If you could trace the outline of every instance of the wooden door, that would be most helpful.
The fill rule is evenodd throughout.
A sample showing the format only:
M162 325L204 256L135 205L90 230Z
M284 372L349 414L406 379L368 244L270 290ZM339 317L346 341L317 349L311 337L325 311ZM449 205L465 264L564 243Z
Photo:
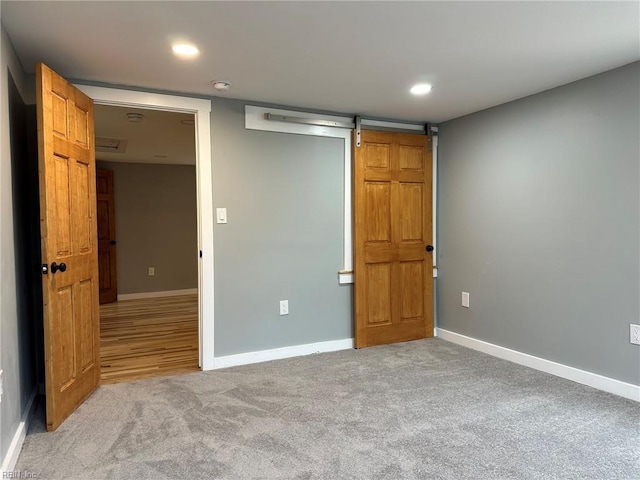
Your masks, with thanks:
M432 258L426 247L432 243L432 154L428 147L428 137L422 135L367 131L361 133L361 146L357 148L354 137L354 239L355 339L356 348L433 337L433 295Z
M55 430L98 386L100 375L99 346L98 286L95 159L94 140L93 101L46 66L38 63L36 70L42 263L45 352L46 415L47 431Z
M114 205L113 171L98 168L96 185L97 191L97 221L98 243L99 289L99 304L117 302L117 281L116 258L115 215Z

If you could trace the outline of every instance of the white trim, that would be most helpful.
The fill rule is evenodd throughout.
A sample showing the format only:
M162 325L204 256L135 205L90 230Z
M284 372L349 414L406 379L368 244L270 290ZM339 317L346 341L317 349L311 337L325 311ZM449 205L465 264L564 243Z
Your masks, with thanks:
M437 336L445 340L506 360L557 376L610 393L626 398L640 402L640 386L631 384L593 373L544 359L479 340L439 328Z
M330 352L349 349L353 349L353 339L349 338L347 339L329 341L278 348L231 355L215 358L214 363L216 369L282 359L318 353Z
M343 285L346 284L353 284L354 282L354 276L353 272L339 272L338 274L339 280L339 284Z
M28 428L30 419L31 411L33 407L37 389L34 389L28 401L20 423L14 435L8 450L0 467L0 473L7 472L12 472L15 470L16 464L24 442Z
M344 223L343 244L343 264L339 271L351 272L353 268L352 235L352 187L351 148L352 130L340 127L330 127L264 120L264 113L288 116L299 116L304 114L303 112L291 111L245 105L245 128L256 130L295 134L318 136L343 139L344 143L344 210L343 219ZM339 122L348 122L353 121L353 117L347 117L313 114L305 114L319 120L323 120ZM339 284L353 283L353 276L339 274Z
M434 248L432 252L433 267L437 266L437 186L438 164L438 143L437 128L432 127L432 131L435 131L436 135L432 135L432 244ZM437 269L434 269L433 276L437 278Z
M185 295L192 295L198 293L198 288L194 288L192 289L187 289L167 291L142 292L138 293L124 294L118 294L117 299L119 301L152 298L171 297Z
M214 221L213 208L213 192L211 136L210 120L211 116L211 100L178 96L83 85L75 86L94 100L95 104L174 111L195 114L195 124L198 225L198 249L203 252L199 264L199 290L204 293L199 296L199 344L200 365L203 370L213 369L214 349L214 284L213 225Z

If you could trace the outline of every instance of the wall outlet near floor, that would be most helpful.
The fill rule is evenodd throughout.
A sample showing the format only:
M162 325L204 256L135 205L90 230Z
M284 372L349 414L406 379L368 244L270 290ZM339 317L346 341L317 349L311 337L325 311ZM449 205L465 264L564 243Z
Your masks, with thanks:
M638 345L640 345L640 325L632 324L630 324L630 343Z
M288 300L281 300L280 303L279 311L281 316L284 315L288 315L289 313L289 307Z
M148 270L148 275L151 276L155 276L155 268L153 267L149 267Z
M470 294L467 292L462 292L462 306L466 308L469 308L470 304L469 305L470 299Z

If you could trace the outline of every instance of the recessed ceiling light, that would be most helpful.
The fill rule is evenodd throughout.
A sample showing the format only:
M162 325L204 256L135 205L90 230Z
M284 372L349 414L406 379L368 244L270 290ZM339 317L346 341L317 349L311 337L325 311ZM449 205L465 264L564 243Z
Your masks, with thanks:
M228 90L231 86L230 82L226 81L211 81L213 88L219 91L224 91Z
M428 93L432 90L432 85L428 84L417 84L410 88L410 93L414 95L424 95Z
M177 43L172 45L172 49L175 55L184 58L193 58L198 56L199 52L198 48L192 44L184 43Z

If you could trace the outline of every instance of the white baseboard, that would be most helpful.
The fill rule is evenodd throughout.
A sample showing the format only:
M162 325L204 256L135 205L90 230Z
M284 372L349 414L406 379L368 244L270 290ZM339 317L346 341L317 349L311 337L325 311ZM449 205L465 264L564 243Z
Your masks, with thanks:
M194 289L189 289L166 291L146 292L127 294L117 294L117 301L127 300L140 299L176 296L198 294L198 288L192 288Z
M282 359L318 353L330 352L349 349L353 349L353 339L350 338L346 339L322 342L258 351L245 353L225 356L214 358L214 368L216 369L256 363L278 359Z
M513 350L442 329L438 328L438 337L445 340L506 360L557 376L613 394L640 402L640 386L631 384L579 369Z
M29 424L30 416L36 394L36 389L34 389L28 401L20 423L15 433L11 443L0 468L0 472L14 472L20 452L25 439Z

